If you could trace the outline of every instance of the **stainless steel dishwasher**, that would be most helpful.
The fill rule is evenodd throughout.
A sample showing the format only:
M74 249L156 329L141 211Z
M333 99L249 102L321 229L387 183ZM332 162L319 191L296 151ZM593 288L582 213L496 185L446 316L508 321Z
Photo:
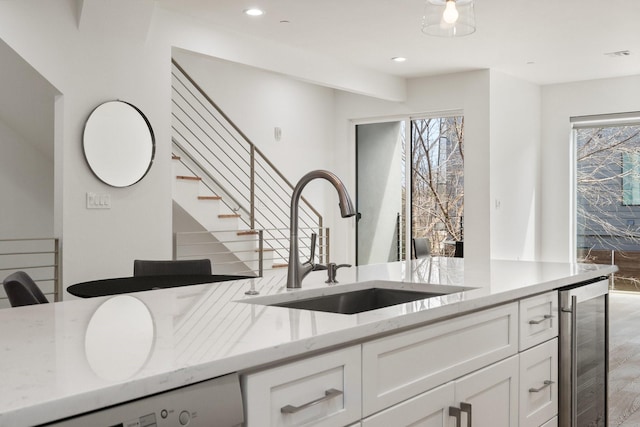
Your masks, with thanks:
M243 406L238 374L232 374L175 389L74 417L45 425L49 427L182 427L231 427L240 426L244 421Z
M605 277L581 283L559 290L560 315L559 332L559 427L581 427L585 426L600 427L607 426L608 407L607 402L608 360L608 303L609 279Z

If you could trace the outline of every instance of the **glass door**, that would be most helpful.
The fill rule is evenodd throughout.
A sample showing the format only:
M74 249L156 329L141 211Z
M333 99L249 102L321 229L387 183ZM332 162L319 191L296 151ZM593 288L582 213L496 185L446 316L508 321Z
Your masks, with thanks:
M619 271L615 276L613 289L629 291L640 291L640 153L640 117L627 117L623 120L614 115L596 119L586 118L573 120L576 155L576 229L577 261L619 265Z

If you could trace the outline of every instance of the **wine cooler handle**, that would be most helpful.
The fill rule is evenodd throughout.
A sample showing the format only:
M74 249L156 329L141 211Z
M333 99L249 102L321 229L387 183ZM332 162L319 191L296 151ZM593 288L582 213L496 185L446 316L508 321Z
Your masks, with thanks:
M571 298L571 387L572 391L571 396L572 403L571 404L571 425L575 426L577 422L577 372L578 368L577 357L577 296L573 295Z

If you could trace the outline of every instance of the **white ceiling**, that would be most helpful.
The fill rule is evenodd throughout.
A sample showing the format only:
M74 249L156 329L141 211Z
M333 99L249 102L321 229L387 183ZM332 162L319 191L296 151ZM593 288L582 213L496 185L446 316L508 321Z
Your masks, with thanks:
M640 0L475 0L477 31L471 35L453 40L423 35L421 28L424 0L155 0L160 7L193 16L219 27L335 58L338 63L347 63L397 76L413 77L489 68L501 71L538 84L547 84L640 74ZM241 12L245 9L258 6L267 12L262 17L248 17ZM629 50L630 56L609 57L605 53ZM407 62L397 64L389 59L396 56L406 56Z

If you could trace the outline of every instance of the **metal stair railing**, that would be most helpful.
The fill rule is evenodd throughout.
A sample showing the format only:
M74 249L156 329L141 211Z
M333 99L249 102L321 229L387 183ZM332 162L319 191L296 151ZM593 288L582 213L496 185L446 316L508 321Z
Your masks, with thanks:
M25 271L41 288L44 294L51 296L54 302L62 300L62 293L60 275L60 246L58 238L47 237L43 238L28 238L0 239L0 281L15 271ZM9 304L3 289L0 295L0 308Z
M176 61L172 59L172 116L173 144L180 157L185 156L189 162L181 161L193 174L205 178L201 181L214 194L222 197L222 202L231 210L240 214L241 221L251 230L261 229L266 234L264 238L283 259L288 259L288 248L289 204L294 187L274 165L210 98ZM323 218L303 196L300 206L300 251L308 251L311 233L317 233L320 241L327 241L317 253L318 262L329 262L328 239L323 226Z
M215 266L216 274L233 274L263 276L264 271L285 267L288 259L271 247L278 245L271 236L277 235L276 230L266 230L262 229L253 234L244 235L237 239L225 238L238 230L227 230L176 232L174 236L174 259L185 259L216 258ZM329 251L327 238L317 242L318 251L323 252ZM255 243L252 248L231 249L227 247L243 243ZM325 229L323 235L329 236L329 229ZM309 258L309 253L307 253L304 259ZM288 237L284 243L288 245ZM287 229L282 231L286 235Z

